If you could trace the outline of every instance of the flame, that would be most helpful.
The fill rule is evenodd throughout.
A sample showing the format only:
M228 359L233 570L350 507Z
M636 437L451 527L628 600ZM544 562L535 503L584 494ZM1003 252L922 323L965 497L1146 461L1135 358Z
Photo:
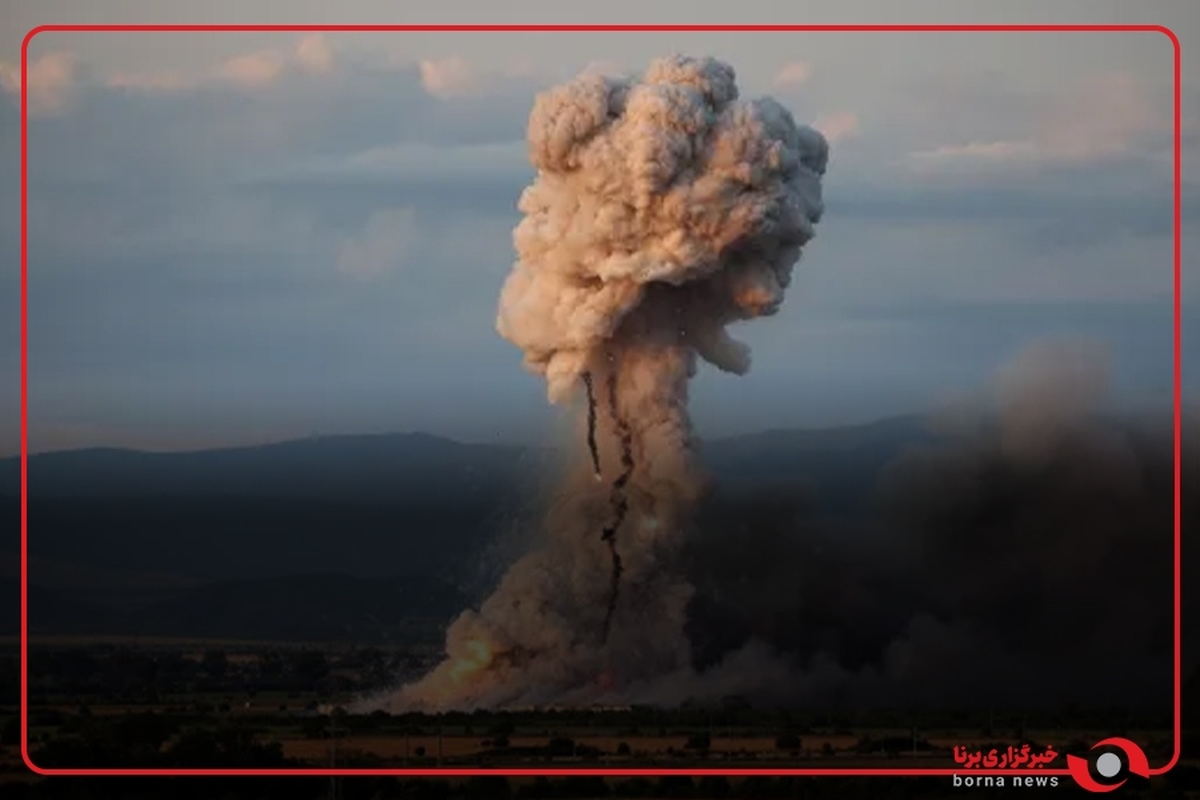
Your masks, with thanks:
M474 639L466 641L464 647L468 653L454 662L449 671L449 675L452 681L457 684L474 674L488 667L492 661L493 655L491 648L486 642L480 639Z
M741 308L755 316L764 316L778 306L779 299L775 293L764 287L755 285L744 285L738 289L734 296L735 303Z
M732 301L749 316L769 316L777 310L783 299L782 287L769 276L756 272L743 272L732 277L729 287Z

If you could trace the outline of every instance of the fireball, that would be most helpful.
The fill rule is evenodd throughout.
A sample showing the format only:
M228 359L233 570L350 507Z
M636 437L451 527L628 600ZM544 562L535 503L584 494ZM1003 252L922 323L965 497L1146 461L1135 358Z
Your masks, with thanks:
M492 662L493 654L489 645L481 639L471 639L464 644L466 654L454 661L449 671L449 676L454 683L458 684L470 676L487 668Z

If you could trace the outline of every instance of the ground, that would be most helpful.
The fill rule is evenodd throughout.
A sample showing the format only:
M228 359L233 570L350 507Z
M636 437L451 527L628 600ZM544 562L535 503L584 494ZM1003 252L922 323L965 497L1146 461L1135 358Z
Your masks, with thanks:
M1079 753L1104 736L1125 735L1145 747L1152 763L1162 763L1170 749L1169 718L1122 711L1055 710L896 711L864 713L755 709L733 697L717 708L569 710L433 715L346 714L342 709L358 692L387 681L399 670L420 671L435 655L423 647L415 650L295 643L194 640L71 639L61 637L30 642L30 749L36 763L45 767L336 767L353 768L507 767L548 770L584 766L623 768L954 767L953 747L984 749L1025 743ZM448 784L447 792L498 791L528 796L656 796L776 796L785 786L756 778L665 784L618 777L585 786L564 777L547 784L514 778L504 785ZM18 706L6 705L0 773L10 791L39 784L20 764ZM1187 758L1173 779L1158 780L1149 797L1182 797L1200 772L1198 759ZM9 641L4 652L5 689L17 689L18 643ZM390 796L381 788L364 797Z

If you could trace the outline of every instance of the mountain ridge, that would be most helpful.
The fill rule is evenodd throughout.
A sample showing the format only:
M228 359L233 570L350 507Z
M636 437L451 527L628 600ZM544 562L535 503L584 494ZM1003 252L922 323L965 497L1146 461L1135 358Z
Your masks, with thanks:
M513 458L519 478L530 479L529 469L541 465L529 463L560 456L566 449L535 445L462 442L446 437L420 433L406 432L305 437L273 443L163 452L113 447L81 448L28 455L29 496L126 492L137 482L141 494L168 493L245 495L251 487L254 493L297 494L301 489L290 482L299 471L311 480L313 470L328 469L328 474L320 475L320 486L305 485L304 490L327 495L350 490L355 480L401 479L435 491L450 477L470 478L467 473L482 469L494 469ZM701 440L702 459L765 443L832 443L841 438L880 432L906 437L919 436L925 427L923 418L907 414L863 424L823 428L791 428ZM19 493L20 456L0 458L0 496ZM128 471L152 469L154 473L132 475ZM241 472L235 477L228 471L235 463ZM447 462L470 457L471 464Z

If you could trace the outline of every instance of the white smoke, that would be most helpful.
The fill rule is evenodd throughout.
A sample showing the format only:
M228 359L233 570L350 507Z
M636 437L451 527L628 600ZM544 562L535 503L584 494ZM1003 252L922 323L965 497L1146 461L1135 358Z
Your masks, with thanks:
M528 126L529 155L538 175L518 202L524 217L513 234L518 259L501 293L497 330L522 350L526 367L545 377L552 403L582 399L584 378L592 381L599 482L588 457L581 458L547 517L548 545L518 560L479 611L464 611L447 632L447 659L425 678L400 690L389 702L395 710L464 708L618 695L690 669L690 648L683 626L692 588L671 566L687 527L687 511L705 487L693 459L686 391L698 357L728 372L744 373L750 364L748 349L725 331L732 322L773 314L779 309L801 250L822 214L821 184L829 149L821 133L796 124L787 110L772 99L739 100L733 68L714 59L675 56L654 61L639 81L588 74L537 96Z

